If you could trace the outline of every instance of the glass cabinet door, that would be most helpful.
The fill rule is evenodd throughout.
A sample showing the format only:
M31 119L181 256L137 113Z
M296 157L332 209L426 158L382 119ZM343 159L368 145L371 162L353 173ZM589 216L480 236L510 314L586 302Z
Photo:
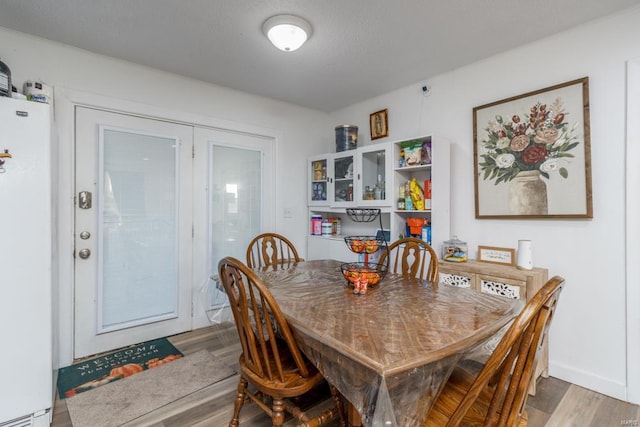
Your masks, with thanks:
M371 146L363 147L358 149L358 158L359 162L358 167L358 205L363 206L389 206L393 197L393 192L390 186L392 179L392 152L389 144L377 144Z
M322 156L314 157L309 160L308 171L309 169L308 178L308 206L329 206L329 176L329 162L327 154Z
M342 207L355 206L354 200L356 200L355 193L356 189L355 184L355 149L343 152L335 153L332 158L333 182L333 193L332 206Z

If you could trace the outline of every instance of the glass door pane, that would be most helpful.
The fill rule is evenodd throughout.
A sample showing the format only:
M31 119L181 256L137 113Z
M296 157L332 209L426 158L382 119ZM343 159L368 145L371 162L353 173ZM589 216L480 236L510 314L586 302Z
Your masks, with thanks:
M333 201L335 206L345 206L352 205L354 200L354 194L355 190L354 185L354 172L355 150L351 150L349 154L336 154L333 160L334 182L334 199Z
M308 190L308 205L328 205L328 178L327 157L323 158L315 158L310 160L308 182L310 186Z
M261 232L261 210L262 196L261 185L262 167L260 150L233 147L218 145L211 145L210 154L210 174L211 184L209 218L211 230L210 242L211 246L211 265L215 271L219 260L226 256L232 256L244 262L246 258L246 250L251 239Z
M99 188L105 191L100 201L99 220L99 239L101 246L99 257L99 286L98 329L102 332L169 318L177 316L178 275L177 212L178 189L177 178L178 144L176 139L143 134L117 129L101 128Z
M386 200L386 187L385 183L387 179L386 174L386 164L387 160L386 155L387 148L385 147L379 149L370 151L362 151L360 160L361 162L361 171L362 177L361 184L362 186L360 190L362 195L363 200L370 201L382 201Z

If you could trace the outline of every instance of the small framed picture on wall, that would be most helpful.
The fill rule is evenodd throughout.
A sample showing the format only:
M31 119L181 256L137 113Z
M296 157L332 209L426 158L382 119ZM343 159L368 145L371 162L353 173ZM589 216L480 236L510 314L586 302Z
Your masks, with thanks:
M371 140L387 137L389 133L388 128L388 110L384 109L370 114L370 130Z

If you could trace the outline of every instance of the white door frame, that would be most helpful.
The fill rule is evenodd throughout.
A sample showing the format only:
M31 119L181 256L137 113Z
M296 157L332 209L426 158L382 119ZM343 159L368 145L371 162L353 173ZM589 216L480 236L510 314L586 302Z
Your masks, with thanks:
M637 166L637 160L640 156L640 121L636 118L640 117L640 57L629 60L627 64L626 153L626 285L626 372L627 394L626 398L629 402L640 404L640 358L640 265L637 261L640 257L640 224L637 220L640 216L640 170Z
M73 360L73 306L74 284L73 280L74 218L74 208L75 156L74 151L75 127L74 108L78 105L184 124L215 128L255 135L273 139L274 143L272 170L276 171L279 142L283 139L282 132L275 129L191 113L172 110L165 108L99 95L60 86L55 86L54 100L55 127L52 131L54 136L53 161L57 162L58 178L58 186L53 192L58 201L57 226L55 236L56 248L58 256L54 271L55 285L54 298L54 368L69 365ZM201 318L193 317L194 328L204 326L208 321L204 312ZM275 219L276 204L271 206ZM197 294L197 283L193 294ZM274 201L278 199L275 193Z
M75 173L76 177L76 196L80 190L93 192L93 206L89 209L75 208L76 254L82 247L95 252L85 260L76 259L75 266L74 357L83 357L148 340L187 331L192 329L193 274L192 263L192 205L193 174L192 168L193 126L180 124L90 108L76 107ZM106 168L104 162L109 145L105 141L104 132L113 131L135 138L159 138L153 140L155 147L161 147L169 166L171 173L156 167L145 171L167 179L163 185L174 185L173 200L174 235L170 243L176 245L170 259L175 262L165 273L173 271L177 276L162 274L165 285L173 287L164 297L173 299L162 307L161 312L145 313L149 317L132 319L103 328L103 285L118 287L112 282L104 282L107 263L104 231L110 229L126 241L128 259L117 262L132 262L130 257L140 256L141 268L151 268L151 260L142 261L148 251L142 250L136 254L142 247L139 242L153 237L140 230L143 235L129 240L127 237L136 223L125 216L118 231L104 222L106 187L103 181ZM137 315L152 306L133 296L129 301L137 301ZM119 158L117 162L136 162L133 149ZM154 279L138 277L143 283L135 283L145 290L147 286L155 287ZM90 237L85 240L78 235L79 231L90 231ZM152 184L145 182L141 191L147 192ZM115 167L112 176L116 176L119 168ZM161 210L167 206L154 205ZM161 215L170 213L153 211ZM149 160L148 165L155 164L153 160ZM129 280L134 277L124 274ZM146 198L141 192L138 197ZM98 304L89 304L92 300ZM117 203L114 199L112 207Z

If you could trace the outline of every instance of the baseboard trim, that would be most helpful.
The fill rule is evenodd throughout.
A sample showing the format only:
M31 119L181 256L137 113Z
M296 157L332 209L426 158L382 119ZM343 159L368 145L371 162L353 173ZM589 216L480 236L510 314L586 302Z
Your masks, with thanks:
M550 361L549 366L549 375L579 386L623 401L627 401L627 388L625 383L617 382L606 378L600 377L591 373L575 369L576 368L556 363Z

